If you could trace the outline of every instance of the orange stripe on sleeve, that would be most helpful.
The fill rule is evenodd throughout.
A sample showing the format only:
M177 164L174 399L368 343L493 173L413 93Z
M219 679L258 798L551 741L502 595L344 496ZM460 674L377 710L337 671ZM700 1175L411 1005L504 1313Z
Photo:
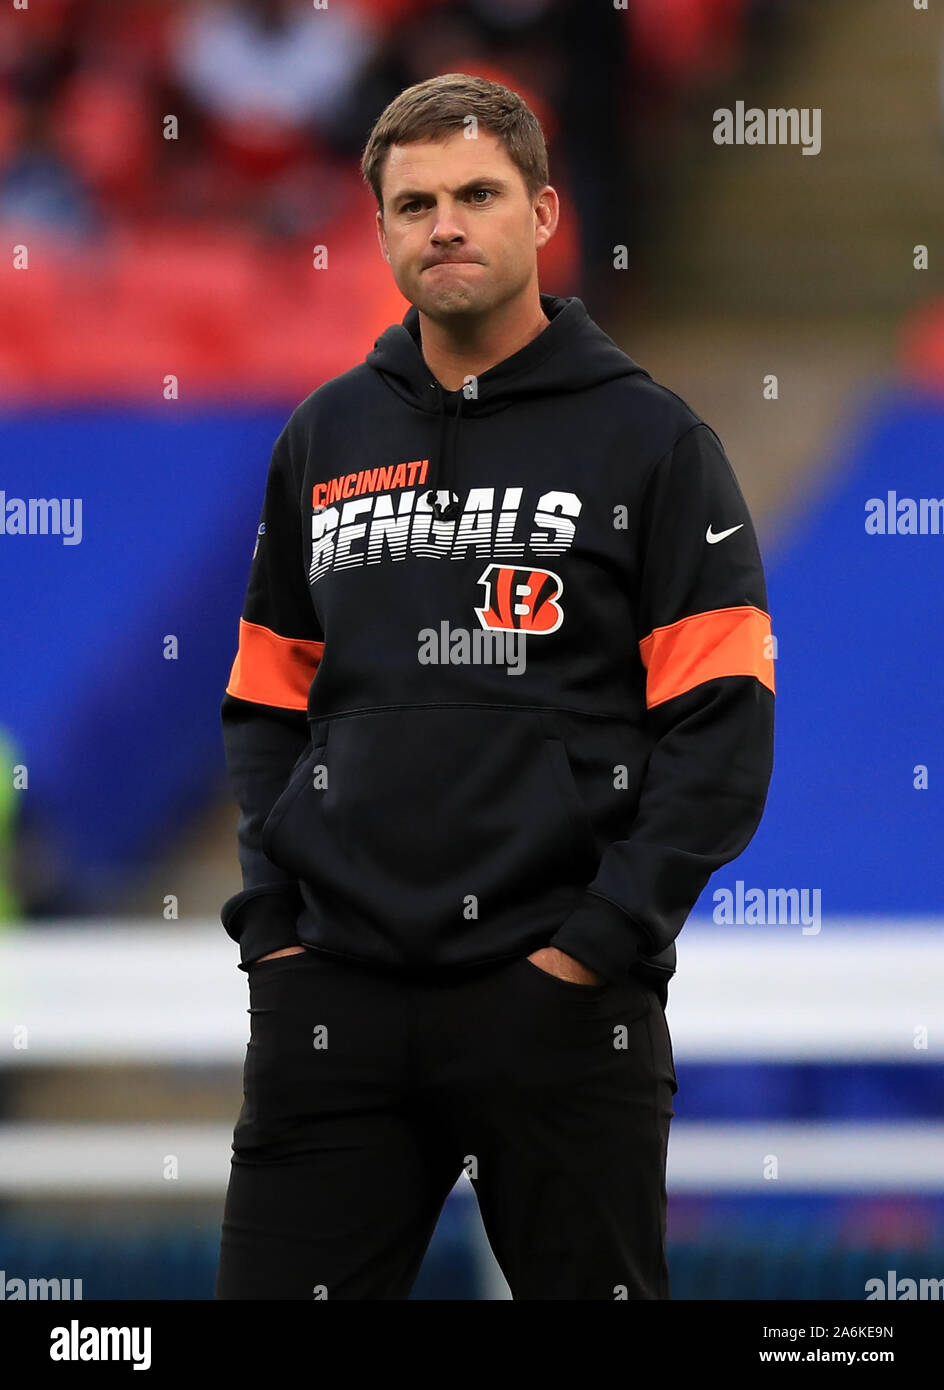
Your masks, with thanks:
M771 652L771 620L768 614L751 605L714 610L690 616L668 626L657 628L639 643L641 660L647 671L646 704L651 708L688 691L704 682L726 676L753 676L775 694L774 665Z
M325 642L281 637L267 628L240 619L238 649L226 689L227 694L246 701L290 709L307 710L309 688L323 654Z

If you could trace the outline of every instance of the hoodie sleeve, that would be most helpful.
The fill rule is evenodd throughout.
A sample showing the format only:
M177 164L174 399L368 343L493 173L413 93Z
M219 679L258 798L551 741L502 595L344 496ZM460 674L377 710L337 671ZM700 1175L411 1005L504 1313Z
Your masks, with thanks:
M713 871L740 855L751 839L763 814L773 761L774 683L770 619L762 563L750 514L732 468L715 433L701 421L685 431L653 469L645 488L640 517L640 581L637 607L638 657L645 669L647 718L654 742L629 838L609 844L581 901L549 942L608 979L620 979L640 955L657 955L672 944Z
M290 420L273 446L255 551L252 557L245 600L239 625L238 648L222 702L221 719L227 772L240 809L237 834L243 889L224 903L220 916L227 933L240 944L241 967L279 947L298 944L295 925L302 902L297 881L267 859L260 846L263 823L309 745L307 710L308 691L321 659L324 642L307 581L300 492L300 473L293 462Z

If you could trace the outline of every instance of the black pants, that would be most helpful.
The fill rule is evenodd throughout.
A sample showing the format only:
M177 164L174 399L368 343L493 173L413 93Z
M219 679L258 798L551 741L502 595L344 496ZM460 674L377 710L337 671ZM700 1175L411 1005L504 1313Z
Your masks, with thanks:
M244 1073L244 1102L235 1130L215 1296L219 1299L407 1299L446 1198L465 1168L473 1183L489 1242L515 1299L667 1299L665 1163L676 1079L661 990L634 977L617 984L587 985L563 981L522 957L451 984L405 981L312 951L257 962L248 969L251 1028Z

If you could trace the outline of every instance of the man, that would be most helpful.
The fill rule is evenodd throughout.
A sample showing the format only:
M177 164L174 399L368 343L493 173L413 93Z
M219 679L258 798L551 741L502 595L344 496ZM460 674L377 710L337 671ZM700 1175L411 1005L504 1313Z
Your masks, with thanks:
M744 849L761 818L771 768L773 681L764 578L750 514L718 438L684 403L624 354L589 318L581 301L539 293L536 258L560 216L538 121L514 92L481 79L450 73L406 89L378 119L362 159L377 200L380 247L411 310L381 336L363 363L319 387L295 410L274 447L236 656L222 711L227 760L241 808L238 836L244 886L221 910L249 980L251 1031L224 1218L217 1298L406 1299L448 1193L464 1170L473 1182L490 1243L516 1299L667 1299L665 1160L676 1079L664 1011L678 933L711 872Z

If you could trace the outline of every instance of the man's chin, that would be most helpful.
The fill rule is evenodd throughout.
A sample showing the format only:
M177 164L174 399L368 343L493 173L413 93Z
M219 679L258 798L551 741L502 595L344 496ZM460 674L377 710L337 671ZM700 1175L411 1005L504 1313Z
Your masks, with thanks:
M453 322L463 319L472 319L488 311L490 307L487 297L480 292L475 292L470 289L456 287L433 294L421 286L414 303L419 311L433 322Z

